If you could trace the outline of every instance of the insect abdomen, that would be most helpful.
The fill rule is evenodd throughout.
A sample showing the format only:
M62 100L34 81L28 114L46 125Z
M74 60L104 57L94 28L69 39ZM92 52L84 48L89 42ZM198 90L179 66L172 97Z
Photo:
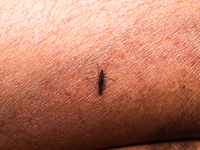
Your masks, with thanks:
M99 78L99 83L98 87L101 88L103 88L103 78Z

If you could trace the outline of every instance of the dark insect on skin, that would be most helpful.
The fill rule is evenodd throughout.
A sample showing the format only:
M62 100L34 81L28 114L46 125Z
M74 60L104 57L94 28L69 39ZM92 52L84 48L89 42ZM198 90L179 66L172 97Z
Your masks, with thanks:
M87 79L96 78L98 78L95 88L97 87L97 83L98 85L100 95L101 94L103 90L103 85L105 90L105 87L104 78L111 79L109 80L115 81L115 80L106 76L104 75L106 75L106 71L107 67L105 69L105 74L104 71L101 69L100 73L99 70L99 66L97 62L98 70L98 74L100 75L93 77Z

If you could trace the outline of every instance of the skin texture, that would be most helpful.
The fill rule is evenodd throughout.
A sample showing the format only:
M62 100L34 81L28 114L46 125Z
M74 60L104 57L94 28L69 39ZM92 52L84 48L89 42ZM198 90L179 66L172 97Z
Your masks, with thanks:
M169 141L185 139L195 139L200 137L200 78L200 49L200 21L199 17L200 11L200 2L195 0L187 1L173 0L115 1L75 1L71 2L55 1L20 1L6 1L1 3L0 39L0 149L102 149L150 142ZM95 87L97 79L87 79L98 74L97 61L103 70L109 63L106 75L116 81L105 80L106 88L101 95Z
M185 142L181 142L165 143L149 144L143 145L133 146L131 147L132 146L122 148L112 149L113 150L199 150L200 148L200 142L198 141L183 141Z

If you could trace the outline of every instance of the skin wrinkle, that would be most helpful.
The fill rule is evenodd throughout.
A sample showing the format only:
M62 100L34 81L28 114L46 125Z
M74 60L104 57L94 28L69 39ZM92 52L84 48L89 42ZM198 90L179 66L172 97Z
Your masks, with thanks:
M198 20L198 11L190 14L184 13L179 5L172 4L165 6L167 0L156 12L157 1L151 4L151 9L146 6L144 1L139 9L133 2L129 2L122 8L125 13L126 7L130 4L128 15L119 15L111 5L104 5L105 11L99 13L98 5L88 10L79 6L74 6L77 16L72 19L65 15L50 13L51 9L59 9L61 5L48 6L49 10L44 9L40 16L35 17L38 5L34 6L35 11L25 15L14 23L15 27L8 33L10 42L4 41L1 48L4 56L3 61L7 59L8 66L4 66L4 62L0 63L0 68L5 73L0 86L2 92L3 117L0 118L6 124L1 126L3 133L0 144L0 148L6 142L8 149L20 148L33 149L63 149L67 148L84 149L93 149L160 140L161 135L163 140L176 139L183 137L198 137L200 132L198 128L199 124L198 120L199 96L199 57L198 44L199 36L196 30L190 34L190 28L197 28L189 25ZM106 88L102 96L98 95L97 89L94 88L96 81L87 81L87 77L93 76L97 70L95 62L105 65L109 62L108 74L115 79L116 83L106 81ZM169 86L171 79L177 84L172 90ZM170 13L166 15L159 13L164 7ZM185 77L178 73L182 69L185 73ZM183 17L176 21L177 14ZM43 3L41 8L46 8L45 2ZM62 14L67 14L67 10L63 10ZM154 13L158 13L154 20ZM32 21L26 23L27 18ZM36 25L30 26L33 21ZM195 3L191 6L198 7ZM173 16L174 10L178 11ZM110 10L116 13L109 13ZM24 30L24 23L27 27ZM181 5L186 5L186 2Z

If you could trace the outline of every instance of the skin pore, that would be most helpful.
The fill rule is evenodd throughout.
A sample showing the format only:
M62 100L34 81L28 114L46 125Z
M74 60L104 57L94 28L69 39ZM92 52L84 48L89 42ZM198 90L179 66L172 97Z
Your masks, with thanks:
M200 11L200 2L193 0L189 1L173 0L109 1L84 0L70 1L19 1L6 1L1 3L0 42L0 149L96 149L115 148L135 144L186 139L200 138L200 110L200 78L200 49L200 21L199 17ZM106 88L100 96L95 86L98 79L87 79L98 75L97 61L102 70L109 64L105 74L116 82L105 79ZM199 142L191 142L198 148ZM137 149L142 147L133 147Z

